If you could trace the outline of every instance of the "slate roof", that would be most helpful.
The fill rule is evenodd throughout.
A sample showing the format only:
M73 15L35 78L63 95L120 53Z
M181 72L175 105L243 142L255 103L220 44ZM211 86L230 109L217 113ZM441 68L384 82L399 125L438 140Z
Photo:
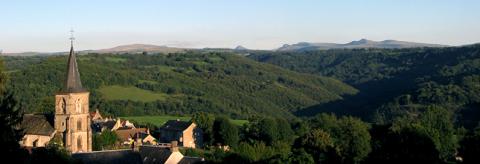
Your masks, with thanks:
M139 153L131 150L111 150L109 151L97 151L85 153L78 153L72 154L73 158L78 160L85 164L142 164L142 162L141 157Z
M92 128L94 132L101 132L102 128L107 128L105 129L110 130L115 126L116 122L117 121L107 121L105 122L99 122L91 124Z
M73 158L85 164L143 164L163 164L169 159L173 152L168 148L163 148L156 146L140 146L138 152L129 149L121 150L116 150L98 151L83 153L78 153L72 154ZM203 158L183 156L179 163L183 164L187 164L200 163L204 162Z
M51 122L46 115L29 114L25 114L23 117L22 123L21 123L20 127L24 130L25 134L35 135L39 135L50 136L53 132L54 134L55 130Z
M115 131L115 132L120 139L124 141L128 140L130 138L134 139L137 133L144 134L148 133L146 128L136 128L134 129L119 129Z
M179 164L193 164L202 163L206 161L202 158L198 157L193 157L185 156L180 160Z
M193 122L187 121L189 122L185 121L173 120L169 120L159 129L163 130L178 131L183 131L189 127L192 123Z
M166 162L172 153L168 148L151 147L147 146L141 146L139 151L140 151L143 163L162 163L162 164Z
M74 54L73 43L70 50L70 52L68 62L66 78L63 90L63 92L70 93L80 92L84 92L87 90L83 88L82 85L79 72L75 53Z

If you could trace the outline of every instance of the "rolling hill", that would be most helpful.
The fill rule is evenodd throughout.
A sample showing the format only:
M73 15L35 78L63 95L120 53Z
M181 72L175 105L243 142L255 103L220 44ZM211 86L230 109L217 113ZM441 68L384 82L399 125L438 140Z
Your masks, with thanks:
M147 55L142 54L128 55L91 54L78 56L79 68L83 84L90 90L92 109L98 108L102 111L113 115L122 116L176 114L189 114L201 111L228 115L234 118L246 118L259 115L290 118L296 117L292 113L309 106L325 103L341 99L346 95L356 94L356 89L337 80L330 78L294 72L280 67L255 61L242 56L226 53L191 51L186 53ZM10 71L11 82L9 87L15 91L28 112L51 112L54 108L54 94L61 88L66 66L66 56L51 56L47 57L8 57L4 58Z
M185 50L186 49L181 48L177 48L164 46L160 46L147 44L128 44L130 45L125 45L117 46L112 48L96 50L89 51L87 52L98 53L140 53L144 52L155 53L168 53L181 52Z
M443 107L455 113L456 119L463 126L471 128L475 127L480 118L480 97L478 93L480 93L480 44L458 47L432 48L384 49L340 49L294 52L261 52L253 53L249 57L258 61L274 64L285 68L299 72L331 77L338 79L357 88L360 92L353 96L349 96L339 101L312 106L297 113L297 115L312 115L316 113L329 112L351 115L360 116L368 120L384 121L388 122L397 116L408 115L415 115L429 105L435 105Z

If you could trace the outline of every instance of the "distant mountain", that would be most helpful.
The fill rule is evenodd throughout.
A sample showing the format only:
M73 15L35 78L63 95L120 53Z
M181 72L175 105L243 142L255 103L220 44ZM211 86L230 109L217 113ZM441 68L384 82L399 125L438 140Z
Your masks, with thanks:
M22 52L20 53L3 53L0 55L9 56L43 56L56 55L60 55L68 53L66 52Z
M286 44L275 50L278 51L292 51L313 50L335 49L366 48L403 48L426 47L448 47L447 45L433 44L419 43L413 42L399 41L393 40L375 41L364 39L360 39L362 40L354 41L345 44L331 43L320 43L298 42L300 43L290 45Z
M240 45L235 48L234 49L234 50L239 51L243 51L248 50L248 49Z
M132 44L128 45L123 45L107 49L93 50L87 52L102 53L137 53L148 52L163 53L167 53L180 52L186 50L182 48L178 48L163 46L152 45L146 44Z
M144 44L132 44L128 45L124 45L118 46L112 48L95 50L87 50L75 51L80 54L97 53L111 53L115 54L120 53L130 53L132 54L145 52L154 53L168 53L181 52L186 50L186 48L178 48L163 46ZM10 53L4 53L1 55L10 56L39 56L60 55L64 55L68 53L69 52L65 51L63 52L32 52Z

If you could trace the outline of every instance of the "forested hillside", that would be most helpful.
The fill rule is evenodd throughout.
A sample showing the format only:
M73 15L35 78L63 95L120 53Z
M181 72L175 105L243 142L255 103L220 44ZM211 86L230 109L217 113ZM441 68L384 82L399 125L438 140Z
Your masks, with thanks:
M299 73L268 64L264 64L247 58L229 53L191 51L191 52L166 55L162 54L148 55L144 54L126 55L91 54L78 56L79 68L83 84L91 93L91 108L97 108L105 112L119 116L175 114L189 114L201 111L212 113L219 113L228 115L234 118L247 118L253 115L265 115L289 118L294 118L293 112L312 105L325 103L341 99L343 95L355 94L358 90L335 79ZM51 112L54 108L54 95L62 87L66 69L67 56L52 56L48 57L4 57L11 81L9 86L25 106L27 112Z
M253 53L249 57L259 61L273 64L299 72L331 77L339 79L359 89L359 93L345 99L330 103L313 106L296 114L302 115L310 115L322 112L334 112L338 114L352 114L380 122L390 122L397 116L414 115L423 110L427 105L434 104L445 107L456 114L457 121L468 127L475 127L479 119L480 85L480 44L471 46L442 48L381 49L353 49L286 52L259 52Z

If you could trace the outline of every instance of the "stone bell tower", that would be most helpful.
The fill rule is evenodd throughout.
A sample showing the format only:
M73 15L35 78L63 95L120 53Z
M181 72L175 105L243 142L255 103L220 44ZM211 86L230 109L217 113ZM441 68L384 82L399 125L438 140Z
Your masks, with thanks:
M72 153L83 152L88 152L92 151L92 140L91 119L89 113L89 92L85 89L82 86L78 69L76 58L73 47L73 31L72 31L70 55L69 53L67 71L64 87L60 92L55 95L55 121L54 125L58 135L62 137L63 143L66 149Z

